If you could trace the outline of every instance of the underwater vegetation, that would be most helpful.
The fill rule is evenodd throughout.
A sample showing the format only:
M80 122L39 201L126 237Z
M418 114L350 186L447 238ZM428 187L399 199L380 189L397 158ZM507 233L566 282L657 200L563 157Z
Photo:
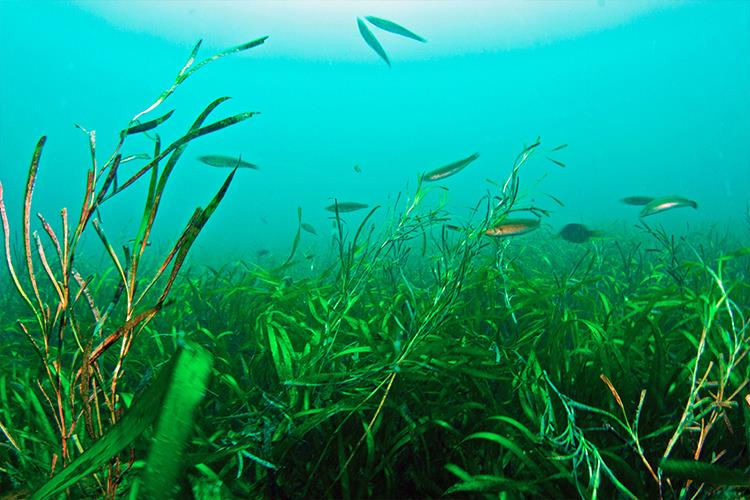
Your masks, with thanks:
M31 160L24 198L20 249L16 247L0 189L0 206L8 280L2 284L0 375L0 492L8 498L238 498L499 498L691 498L701 496L743 497L750 494L749 303L750 249L732 236L709 231L678 237L645 222L603 241L589 240L593 231L574 223L559 233L580 245L561 245L542 223L549 211L524 205L518 190L524 170L542 141L523 148L492 191L478 201L469 219L458 226L442 201L430 201L441 188L432 182L455 174L477 158L475 154L418 177L417 187L386 207L336 201L328 207L335 234L313 254L298 255L303 232L323 240L297 209L298 225L288 258L263 265L244 260L219 267L183 266L191 247L219 206L241 165L241 157L215 156L208 164L233 168L204 209L198 206L175 242L163 252L148 243L170 177L192 140L251 119L251 111L208 122L227 96L211 101L180 137L162 142L158 129L172 114L145 121L192 73L217 58L263 45L261 38L197 61L199 43L171 86L123 128L114 151L102 161L93 132L83 130L93 158L78 221L70 222L65 208L57 225L40 214L32 226L32 201L46 138L40 138ZM141 179L146 186L135 239L118 249L110 241L97 209ZM103 269L85 260L79 242L92 230L110 260ZM673 197L642 202L652 212L696 203ZM128 137L144 133L153 143L152 154L130 153ZM119 169L125 160L146 162L127 177ZM404 35L399 26L367 19L377 27ZM373 222L382 210L385 222Z

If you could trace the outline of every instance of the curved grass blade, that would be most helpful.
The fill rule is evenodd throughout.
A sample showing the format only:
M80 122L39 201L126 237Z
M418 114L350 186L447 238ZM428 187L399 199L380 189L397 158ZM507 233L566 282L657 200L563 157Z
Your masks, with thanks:
M373 16L366 16L365 19L373 25L385 31L395 34L421 42L426 43L427 40L404 27L392 21Z
M365 41L386 63L390 67L391 65L388 57L385 51L380 43L373 33L361 19L357 17L357 22L359 31L362 37Z
M288 265L289 265L297 251L300 242L301 236L302 224L301 220L302 216L302 210L299 206L297 210L298 220L298 227L293 241L292 248L290 254L284 263L280 267L280 269L284 269Z
M121 136L125 136L148 131L153 129L171 117L175 110L171 110L165 114L153 120L148 121L140 124L129 127L125 129L120 132Z

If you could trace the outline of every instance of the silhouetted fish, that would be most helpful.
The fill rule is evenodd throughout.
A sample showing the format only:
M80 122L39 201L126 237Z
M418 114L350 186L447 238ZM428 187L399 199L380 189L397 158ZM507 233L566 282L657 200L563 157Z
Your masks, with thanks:
M684 207L691 207L697 210L697 204L695 201L679 196L674 196L674 195L656 199L645 205L640 214L640 217L644 217L675 208Z
M225 168L233 168L237 167L239 168L258 169L257 165L245 161L238 157L233 157L222 155L206 155L198 157L200 161L210 166Z
M479 157L479 153L475 153L465 158L457 161L456 161L447 165L423 174L422 179L428 182L440 180L453 175L464 169L467 166Z
M594 237L600 236L601 232L591 230L582 224L572 223L563 227L559 234L560 237L571 243L584 243Z
M385 51L380 43L373 33L361 19L357 17L357 23L359 31L362 37L368 45L387 63L390 68L391 65L389 59Z
M486 230L484 234L495 237L507 237L520 235L529 233L539 228L540 226L540 219L520 219L507 219L497 226Z
M335 212L338 206L338 212L343 213L347 212L351 212L363 209L368 207L368 205L363 203L355 202L339 202L325 207L326 211Z
M373 25L385 31L409 38L415 40L425 43L427 40L402 26L389 20L384 19L373 16L366 16L365 19Z
M630 196L621 199L620 201L625 204L637 206L642 206L647 204L654 200L654 197L640 196Z
M307 232L314 235L318 235L314 227L308 223L301 223L301 228Z

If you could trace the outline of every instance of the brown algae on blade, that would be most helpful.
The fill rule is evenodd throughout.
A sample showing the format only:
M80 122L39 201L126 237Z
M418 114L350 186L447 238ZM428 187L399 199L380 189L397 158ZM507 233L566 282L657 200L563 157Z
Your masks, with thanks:
M540 228L540 219L519 218L517 219L506 219L500 224L485 231L485 235L496 237L508 237L526 234Z
M655 199L645 205L640 214L640 217L644 217L652 215L676 208L685 207L692 207L693 209L697 209L697 202L680 196L673 195Z
M359 31L362 37L365 41L386 63L390 67L391 65L388 57L385 51L380 43L373 33L361 19L357 17L357 23Z
M480 156L478 152L467 157L423 174L422 180L428 182L438 181L456 174L473 162Z
M241 157L234 157L223 155L204 155L197 158L203 163L210 166L222 168L245 168L259 170L258 166L249 162L242 160Z
M395 34L421 42L426 43L426 39L398 24L389 20L373 16L366 16L365 19L373 25L385 31Z

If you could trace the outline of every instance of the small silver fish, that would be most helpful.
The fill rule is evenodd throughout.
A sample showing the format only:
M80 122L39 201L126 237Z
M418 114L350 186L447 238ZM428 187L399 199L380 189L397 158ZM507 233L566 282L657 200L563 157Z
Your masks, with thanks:
M675 208L686 207L691 207L697 210L697 202L680 196L673 195L655 199L645 205L640 213L640 217L644 217L652 215Z
M239 168L258 169L258 166L243 160L239 157L234 157L222 155L206 155L198 157L201 162L210 166L224 168L233 168L237 167Z
M325 208L327 211L334 212L338 209L339 213L351 212L367 208L369 205L357 202L338 202L333 204L326 207Z
M478 158L480 153L475 153L467 157L426 173L422 177L423 181L431 182L441 180L456 174Z

